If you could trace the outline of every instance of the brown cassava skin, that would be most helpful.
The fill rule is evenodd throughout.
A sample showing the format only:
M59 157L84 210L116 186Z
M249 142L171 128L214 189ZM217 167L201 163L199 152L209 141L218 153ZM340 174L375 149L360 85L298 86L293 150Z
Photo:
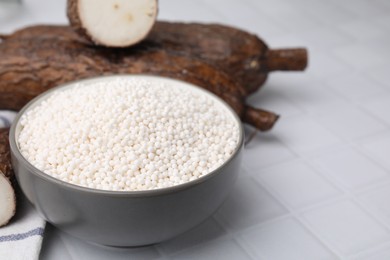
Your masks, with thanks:
M182 23L174 23L158 21L146 39L137 45L132 47L138 49L162 49L179 55L191 57L196 57L224 71L238 82L244 89L246 96L258 90L267 78L268 72L279 70L290 71L295 71L304 70L307 65L307 52L304 48L272 50L260 39L255 35L249 33L232 27L216 24ZM78 41L84 41L86 44L91 43L82 31L76 27L77 35L61 26L35 26L16 32L13 37L21 37L25 38L41 36L44 37L58 37L60 30L67 37L78 38Z
M31 30L26 29L8 37L0 44L0 109L18 110L34 97L55 86L72 81L96 76L118 74L150 74L170 77L189 82L206 89L221 97L235 110L240 117L259 129L264 131L270 129L278 118L275 114L257 110L245 105L245 90L227 74L202 60L174 54L165 50L145 48L106 48L87 45L68 27L54 27L50 32L40 36L35 34L44 28L36 27Z
M1 128L0 129L0 178L6 178L12 186L14 189L16 185L16 182L11 161L9 142L8 137L9 139L9 129ZM4 221L3 219L1 224L0 222L0 227L7 225L11 219L15 214L15 208L9 217L9 218ZM8 194L12 196L16 206L16 199L15 192L12 193L14 194ZM5 191L0 191L0 192L4 192ZM1 204L0 207L2 206Z
M182 54L200 58L220 68L237 80L238 83L243 86L247 95L257 91L266 80L269 72L279 70L287 71L300 70L304 70L307 65L307 52L304 48L272 50L259 38L255 35L233 27L217 24L213 24L166 22L159 21L155 25L148 37L141 44L146 45L154 46L158 48L173 50Z
M71 26L77 32L80 37L85 39L88 43L88 41L93 41L91 42L96 43L91 37L82 25L78 11L78 1L76 0L67 0L67 16Z
M13 169L11 163L10 151L8 138L9 136L9 129L3 128L1 128L0 131L0 172L4 174L4 176L8 178L13 184L14 180L14 174Z
M173 50L194 57L199 57L222 69L234 78L245 88L247 94L255 92L266 80L268 72L278 70L304 70L307 65L307 50L302 48L290 49L270 50L266 44L257 36L236 28L224 25L216 24L186 23L157 21L148 36L142 43L143 46L150 46L168 50ZM80 36L91 43L97 43L84 27L80 18L78 6L79 0L67 0L67 15L71 25Z

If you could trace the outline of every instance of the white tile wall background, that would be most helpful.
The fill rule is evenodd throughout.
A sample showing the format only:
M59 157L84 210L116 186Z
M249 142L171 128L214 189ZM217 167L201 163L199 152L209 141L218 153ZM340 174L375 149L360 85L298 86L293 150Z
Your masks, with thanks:
M50 226L45 235L41 259L273 259L277 260L322 259L390 259L390 2L386 0L271 0L160 0L160 19L223 23L236 26L259 35L272 47L306 46L310 53L310 65L305 73L273 73L262 90L249 99L252 104L273 110L283 115L272 132L257 135L246 148L241 175L229 199L212 218L194 229L170 241L150 247L123 249L98 247L72 238ZM64 11L65 1L25 0L23 7L10 11L0 10L0 32L8 32L28 24L49 22L54 23L66 23Z

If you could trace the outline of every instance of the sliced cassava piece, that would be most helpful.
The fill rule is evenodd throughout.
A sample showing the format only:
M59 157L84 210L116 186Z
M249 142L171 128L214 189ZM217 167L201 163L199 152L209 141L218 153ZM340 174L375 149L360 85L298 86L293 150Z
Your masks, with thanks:
M109 47L127 47L136 44L145 38L149 33L155 22L158 10L158 5L157 0L68 0L67 15L72 26L82 35L96 44Z
M245 104L245 89L227 74L214 66L202 60L187 56L180 55L164 49L122 48L99 48L95 46L87 45L78 40L77 36L73 34L70 27L56 28L49 34L33 37L12 35L6 38L0 45L0 101L0 109L18 110L34 97L47 90L57 85L72 81L101 75L124 74L150 74L170 77L189 82L211 91L226 101L244 121L263 131L269 130L279 117L273 113L250 107Z
M16 208L16 198L14 188L15 181L11 163L9 143L8 140L8 129L0 129L0 227L6 225L11 219L14 216Z

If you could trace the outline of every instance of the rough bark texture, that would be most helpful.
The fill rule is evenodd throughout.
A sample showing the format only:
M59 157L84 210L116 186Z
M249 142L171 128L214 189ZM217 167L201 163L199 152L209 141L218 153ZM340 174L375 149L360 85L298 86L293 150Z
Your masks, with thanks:
M235 28L217 24L179 23L173 23L158 21L147 38L139 44L133 47L136 49L158 49L163 50L183 56L196 57L224 71L242 85L247 95L251 94L260 88L267 78L268 72L279 70L290 71L298 71L306 69L308 61L307 52L304 48L271 50L263 41L256 36L247 32ZM16 32L12 37L26 38L37 37L57 37L61 34L66 37L78 38L78 41L88 42L80 28L76 26L75 28L79 35L64 27L48 26L35 26Z
M0 172L2 172L13 184L14 180L15 182L13 169L11 163L10 151L8 138L9 134L9 129L3 129L0 129Z
M26 29L8 37L0 45L0 95L0 109L18 110L34 97L48 89L66 82L95 76L117 74L150 74L170 77L196 84L210 91L224 99L237 113L241 118L245 119L260 130L269 130L277 118L274 114L265 112L259 113L256 118L261 117L261 122L252 117L253 112L245 104L245 90L227 74L213 66L203 60L181 55L159 48L145 48L141 45L137 48L106 48L87 45L80 41L78 36L68 27L58 27L48 28L36 27L30 30ZM48 31L40 36L31 31L38 32L42 30ZM248 115L246 111L251 111Z
M238 81L245 89L247 94L255 92L266 80L268 72L279 70L304 70L307 65L307 54L306 50L302 48L292 49L270 50L266 44L258 37L245 31L219 24L181 23L160 22L156 23L148 37L142 43L143 45L156 46L159 48L170 49L195 57L199 57L219 67ZM280 58L288 56L289 59ZM280 54L278 55L269 55L271 54Z
M70 24L77 33L82 37L84 37L87 41L91 39L90 35L88 35L88 32L83 28L78 11L78 0L67 0L67 16Z
M6 205L0 205L0 209L2 217L0 221L0 227L7 225L12 218L15 214L16 206L17 201L15 192L16 182L11 162L10 150L8 136L9 138L9 129L4 129L0 129L0 176L2 183L0 190L1 196L8 199L6 203L11 203L11 208Z

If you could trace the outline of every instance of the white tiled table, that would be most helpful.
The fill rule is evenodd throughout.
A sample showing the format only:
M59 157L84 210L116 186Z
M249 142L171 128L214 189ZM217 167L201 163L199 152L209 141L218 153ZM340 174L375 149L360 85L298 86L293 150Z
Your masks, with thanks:
M272 47L307 46L310 52L310 67L305 73L274 73L269 79L264 89L249 99L252 104L279 112L283 116L272 132L258 135L246 148L241 176L230 198L214 216L200 226L177 238L155 246L132 249L105 248L94 246L70 237L49 226L45 235L41 259L277 259L390 259L390 1L386 0L239 0L161 0L159 19L210 22L230 24L258 34ZM26 0L24 6L13 14L0 13L0 32L7 32L27 24L48 22L53 23L65 23L64 1Z

